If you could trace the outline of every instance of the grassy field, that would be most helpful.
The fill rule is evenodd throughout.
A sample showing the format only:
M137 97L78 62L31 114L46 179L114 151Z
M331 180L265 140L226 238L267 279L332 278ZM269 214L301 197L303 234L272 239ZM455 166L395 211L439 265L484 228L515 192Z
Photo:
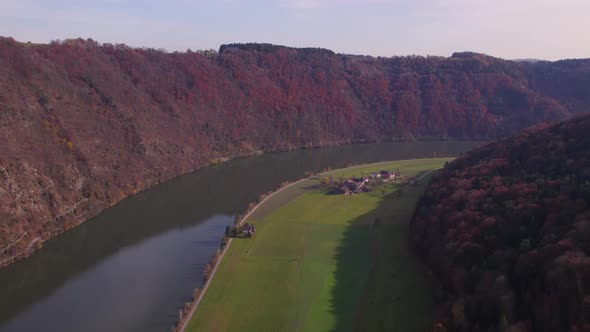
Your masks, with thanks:
M187 331L328 331L365 330L410 331L427 329L432 308L432 302L424 272L407 247L407 226L417 199L423 190L426 180L418 186L406 186L399 195L399 185L386 184L369 193L350 196L325 194L325 188L319 188L317 180L308 180L271 198L248 220L257 223L257 233L252 239L235 239L225 256L204 298L188 326ZM364 165L331 172L325 175L337 178L366 174L383 169L397 170L406 176L412 176L441 166L447 159L424 159Z

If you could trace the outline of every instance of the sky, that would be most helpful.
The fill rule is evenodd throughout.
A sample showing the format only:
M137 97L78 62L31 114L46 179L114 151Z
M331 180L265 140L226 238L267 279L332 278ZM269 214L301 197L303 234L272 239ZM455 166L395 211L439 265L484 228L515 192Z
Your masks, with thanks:
M590 0L307 0L219 0L213 1L191 0L85 0L0 0L0 36L12 36L15 40L47 43L51 40L73 38L91 38L102 43L123 43L136 47L162 48L171 51L218 49L221 44L236 42L262 42L299 47L324 47L339 53L360 54L377 56L418 55L435 55L448 56L457 51L474 51L508 59L521 59L530 58L552 60L568 58L590 58Z

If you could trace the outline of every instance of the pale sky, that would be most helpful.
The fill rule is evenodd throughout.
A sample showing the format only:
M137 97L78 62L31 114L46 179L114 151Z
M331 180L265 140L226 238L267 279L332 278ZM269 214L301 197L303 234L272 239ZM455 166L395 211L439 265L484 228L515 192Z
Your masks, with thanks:
M264 42L299 47L324 47L340 53L364 54L378 56L409 55L450 55L456 51L474 51L509 59L534 58L553 60L567 58L590 58L590 0L331 0L263 0L259 1L229 0L206 1L196 0L141 1L133 0L0 0L0 35L12 37L19 41L48 42L55 39L78 38L91 38L103 43L123 43L137 47L163 48L169 51L179 51L218 48L220 44L234 42Z

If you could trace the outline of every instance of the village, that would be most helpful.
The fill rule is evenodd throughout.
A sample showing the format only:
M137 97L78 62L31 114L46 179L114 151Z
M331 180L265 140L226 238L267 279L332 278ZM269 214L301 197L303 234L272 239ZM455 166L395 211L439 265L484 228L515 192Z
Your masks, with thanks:
M370 184L379 184L385 182L396 180L396 182L405 182L405 177L392 171L382 170L378 172L373 172L370 176L357 178L353 177L335 182L329 181L333 186L330 192L332 194L343 194L349 196L356 194L373 191Z
M327 194L342 194L348 196L356 194L371 192L376 186L389 182L415 184L417 181L409 179L397 172L386 170L379 170L381 171L371 173L369 176L353 177L346 179L338 179L326 178L324 184L329 184L331 187ZM256 231L256 227L254 223L247 222L245 223L231 226L227 226L225 233L226 238L249 238L253 236Z
M402 183L407 182L406 178L400 174L393 171L381 170L381 171L372 173L368 176L356 177L352 177L345 180L344 179L332 180L330 177L327 181L327 184L331 184L333 188L328 192L331 194L343 194L347 196L351 196L355 194L365 193L374 190L370 185L375 186L387 182L395 180L396 183ZM231 226L227 226L225 233L226 238L249 238L253 236L256 231L254 223L247 222L242 224Z

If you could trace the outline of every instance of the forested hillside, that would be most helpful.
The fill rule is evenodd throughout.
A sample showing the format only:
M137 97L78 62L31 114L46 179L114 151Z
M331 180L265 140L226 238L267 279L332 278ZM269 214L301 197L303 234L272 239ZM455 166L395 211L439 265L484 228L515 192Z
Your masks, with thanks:
M545 126L529 130L517 136L476 149L448 165L435 176L417 208L411 229L412 242L431 268L440 285L439 301L441 305L436 321L435 331L589 331L590 324L590 115L549 127Z
M134 49L121 45L99 44L91 40L71 40L44 45L19 43L9 38L0 38L0 266L34 249L37 242L64 231L131 194L170 178L206 165L221 158L259 151L285 150L301 146L317 146L408 138L492 139L504 136L536 123L566 118L589 107L590 84L578 85L589 80L587 61L530 64L513 62L473 53L458 53L449 58L435 57L406 57L378 58L337 54L324 49L298 49L261 44L223 45L219 52L198 52L166 53L151 49Z

